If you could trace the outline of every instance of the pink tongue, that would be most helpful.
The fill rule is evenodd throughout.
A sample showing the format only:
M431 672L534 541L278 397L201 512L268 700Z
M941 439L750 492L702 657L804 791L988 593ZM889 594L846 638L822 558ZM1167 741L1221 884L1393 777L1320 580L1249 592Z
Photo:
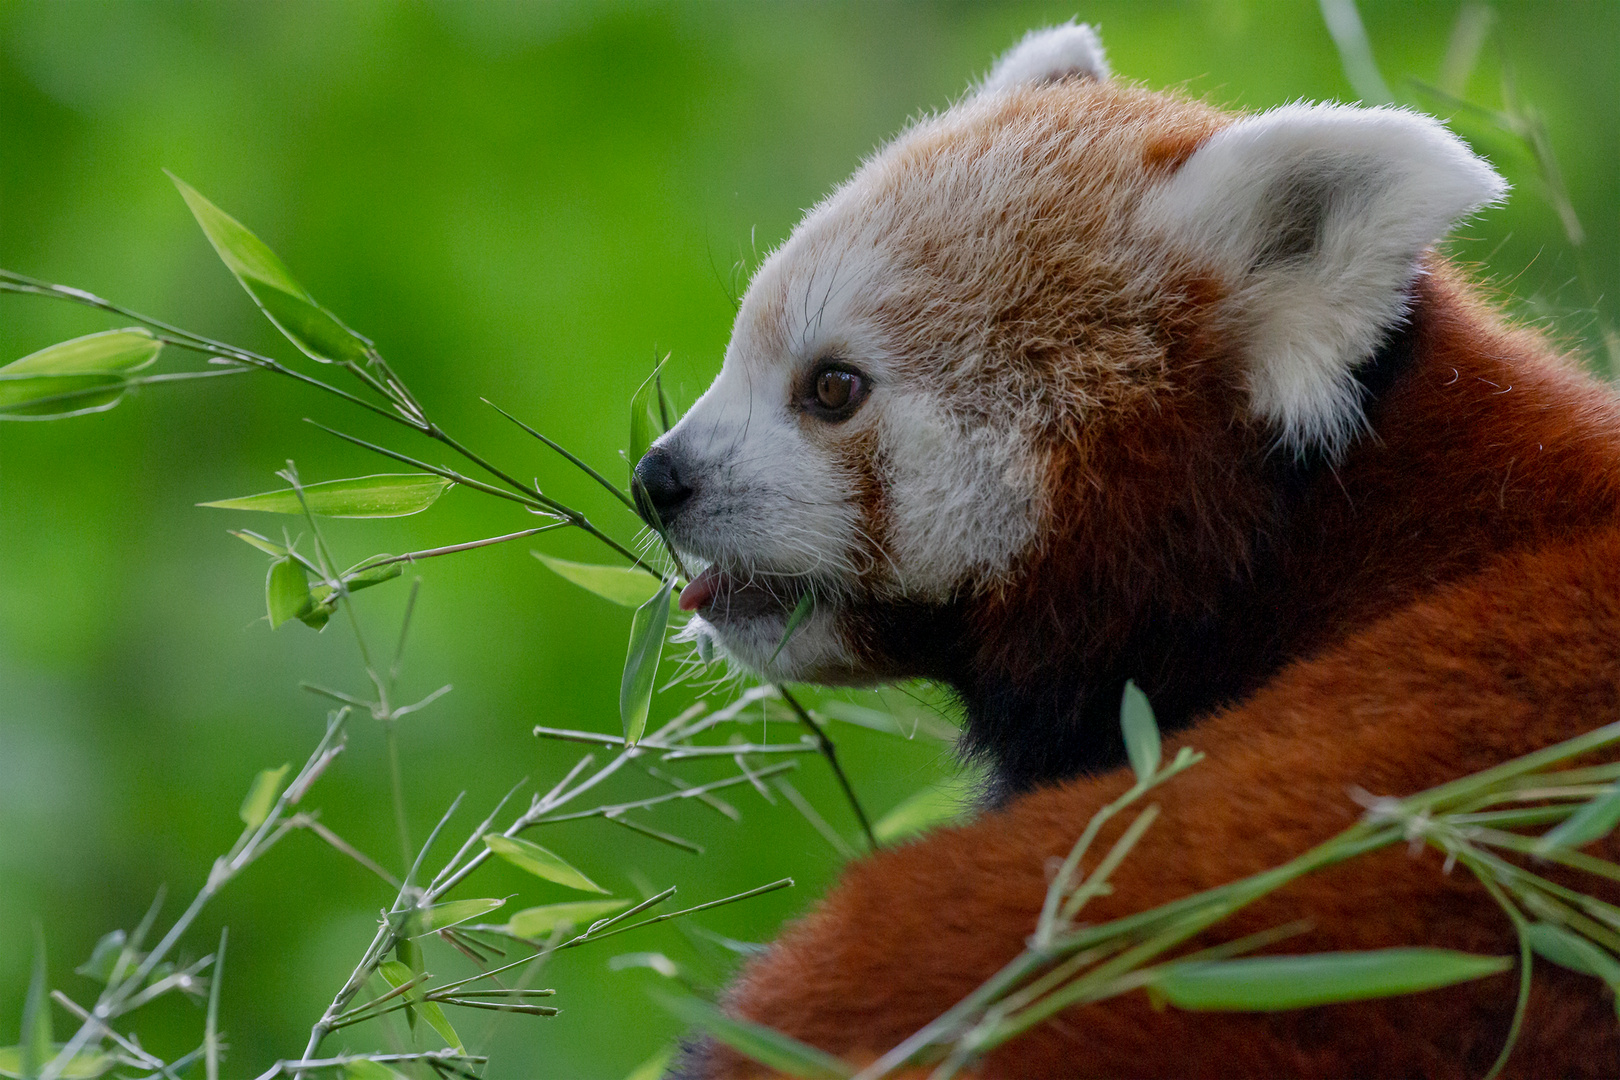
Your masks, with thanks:
M715 595L720 575L716 567L711 565L690 582L682 591L679 597L679 605L682 611L693 611L709 603Z

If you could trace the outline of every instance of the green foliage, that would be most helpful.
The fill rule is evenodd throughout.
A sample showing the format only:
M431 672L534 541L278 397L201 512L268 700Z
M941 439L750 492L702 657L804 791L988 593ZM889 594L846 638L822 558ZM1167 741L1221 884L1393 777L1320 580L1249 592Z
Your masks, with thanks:
M872 832L880 842L887 844L949 822L963 815L971 803L972 793L964 777L956 776L938 784L919 790L874 823Z
M588 925L594 921L621 911L632 904L629 900L616 899L601 901L582 901L553 904L528 908L512 914L505 927L506 932L515 937L530 939L542 938L561 928L565 930L575 926Z
M664 644L674 583L666 580L654 595L637 608L632 621L626 662L621 680L619 708L626 743L633 745L640 740L645 730L659 663Z
M484 837L485 845L498 856L515 866L545 880L581 891L603 893L607 892L559 856L540 845L524 840L491 834Z
M765 1026L727 1016L712 1005L700 999L655 991L653 996L662 1006L688 1024L705 1030L721 1042L785 1075L810 1080L840 1080L854 1075L854 1070L837 1058Z
M410 474L385 474L322 482L253 495L197 504L204 507L265 512L303 516L306 512L326 517L345 518L389 518L413 515L428 509L453 483L442 477L414 473Z
M258 237L172 173L170 177L221 259L272 323L306 355L323 363L367 361L370 343L341 324L334 316L319 306L279 259Z
M566 580L598 596L625 607L640 608L661 591L662 584L658 578L638 568L589 564L555 558L537 551L533 555L549 569Z
M290 764L284 764L278 768L262 770L257 775L239 809L239 818L250 828L257 828L267 820L281 788L281 783L290 768Z
M1157 771L1161 758L1160 736L1154 714L1146 695L1138 688L1133 680L1126 680L1121 706L1121 725L1127 756L1139 780L1145 782Z
M87 335L43 349L0 367L0 419L50 420L107 410L117 405L131 384L130 375L153 364L164 345L143 327L132 327Z
M1392 948L1372 951L1259 957L1168 965L1147 985L1151 996L1187 1010L1244 1011L1281 1011L1325 1004L1420 992L1505 972L1513 968L1512 958L1479 956L1450 950L1423 948Z
M431 564L414 661L401 677L379 643L414 594L400 588L367 593L353 609L382 690L352 662L345 593L403 573L364 551L413 551L515 528L499 510L545 509L538 489L591 516L625 548L638 530L614 485L512 452L464 403L481 390L520 410L583 463L627 457L623 407L653 345L673 354L643 399L643 437L674 415L664 385L688 397L711 377L734 313L727 297L800 213L918 107L950 101L969 72L1034 24L1073 13L990 6L771 8L722 3L658 9L632 19L605 8L326 5L295 12L88 1L0 8L0 103L10 144L0 226L0 262L100 288L233 341L292 355L298 377L178 387L161 382L250 370L180 334L155 356L167 370L202 353L207 371L124 369L0 378L0 417L125 407L66 426L2 424L0 718L9 749L0 765L0 917L14 929L47 912L56 955L82 958L100 981L62 984L74 997L133 973L162 935L120 931L130 890L197 881L245 770L307 750L310 720L286 707L288 682L304 675L339 685L391 734L326 759L318 822L362 853L396 848L396 815L418 841L437 819L439 793L468 788L470 801L529 774L549 785L576 762L563 741L533 742L531 722L609 732L628 619L583 594L535 602L534 563L499 551ZM1455 126L1509 173L1518 194L1457 244L1520 296L1521 311L1601 350L1619 251L1613 230L1595 228L1571 249L1566 220L1612 221L1604 149L1619 140L1616 12L1588 7L1501 8L1485 48L1457 48L1455 10L1375 1L1359 5L1393 95L1451 111L1408 75L1490 110L1456 109ZM360 453L297 423L343 407L302 377L347 377L334 358L391 387L354 335L303 284L385 338L413 384L521 484L465 467L510 499L447 499L423 517L330 526L340 550L364 527L364 544L336 563L309 536L234 535L305 570L310 622L336 619L342 634L262 634L257 563L188 507L220 490L258 490L266 463L295 452L313 475L355 476ZM842 825L838 781L812 757L790 775L780 757L743 756L752 783L727 756L695 757L682 777L650 750L612 775L614 807L687 790L657 823L712 851L704 860L598 814L545 837L562 854L589 851L615 893L630 886L625 869L726 891L792 871L819 893L838 863L778 780ZM377 911L382 880L300 825L280 869L235 880L229 918L254 922L219 1003L235 1076L299 1049L353 960L334 945ZM1207 72L1199 92L1253 106L1349 94L1315 6L1192 5L1171 12L1105 1L1094 11L1118 70L1157 86ZM547 966L575 996L547 1039L510 1039L488 1076L624 1074L678 1032L676 1018L647 1019L638 977L562 951ZM863 799L894 806L949 771L946 721L864 697L815 701ZM140 320L0 297L0 361ZM232 217L193 197L236 279L297 347L284 346L224 279L154 167L165 160L219 195L299 267L300 277ZM725 935L762 941L803 898L709 912ZM710 730L757 745L780 741L781 703L759 698ZM653 699L642 746L691 742L658 726L690 705L695 679ZM0 949L0 1005L15 1019L30 985L27 948ZM137 1019L155 1047L192 1039L192 1013L146 1009ZM409 718L413 678L471 686L430 717ZM414 427L380 440L428 464L455 452ZM435 969L464 962L477 935L420 939ZM427 1066L355 1060L327 1071L371 1079ZM605 557L581 529L547 549L586 561ZM112 1055L83 1050L64 1073L112 1068ZM409 803L389 814L393 748ZM377 866L397 883L418 851ZM0 1072L21 1072L20 1048L0 1049ZM189 957L209 948L199 926L181 940ZM141 976L131 997L162 981L163 961ZM703 966L679 941L659 942L685 965ZM357 1028L354 1046L406 1035ZM1510 60L1519 76L1512 102L1500 90Z

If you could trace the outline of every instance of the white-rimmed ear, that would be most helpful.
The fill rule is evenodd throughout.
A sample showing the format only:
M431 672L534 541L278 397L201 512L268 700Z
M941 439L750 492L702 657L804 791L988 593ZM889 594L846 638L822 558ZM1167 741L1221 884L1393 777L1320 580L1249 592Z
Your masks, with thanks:
M1422 252L1443 237L1458 220L1503 197L1508 186L1492 168L1435 119L1401 109L1293 104L1237 122L1215 134L1143 203L1138 221L1222 277L1247 358L1252 407L1291 449L1341 450L1365 422L1354 372L1406 313L1406 295Z
M1019 85L1036 85L1055 81L1072 76L1084 76L1100 80L1108 79L1110 72L1101 42L1093 26L1071 23L1029 32L1018 44L999 59L979 87L979 93L991 93Z

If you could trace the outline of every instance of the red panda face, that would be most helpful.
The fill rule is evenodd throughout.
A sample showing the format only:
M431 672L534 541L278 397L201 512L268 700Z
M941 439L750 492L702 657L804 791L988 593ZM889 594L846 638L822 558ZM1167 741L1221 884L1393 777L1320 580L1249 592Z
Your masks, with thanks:
M1170 522L1087 520L1086 494L1130 484L1107 449L1126 425L1151 440L1154 417L1189 395L1201 395L1211 430L1262 432L1267 444L1337 453L1356 433L1361 413L1353 371L1401 316L1404 291L1421 253L1453 219L1500 194L1500 180L1436 123L1405 112L1295 106L1252 119L1112 82L1090 30L1071 26L1030 35L969 98L901 134L803 220L752 279L717 381L637 468L674 545L708 566L682 595L696 636L713 639L732 657L770 677L853 684L892 676L931 675L973 649L984 609L1024 594L1075 530L1129 544ZM814 610L783 646L788 618L808 592ZM1078 559L1128 565L1118 552L1087 550ZM1089 592L1109 591L1109 581L1091 574Z

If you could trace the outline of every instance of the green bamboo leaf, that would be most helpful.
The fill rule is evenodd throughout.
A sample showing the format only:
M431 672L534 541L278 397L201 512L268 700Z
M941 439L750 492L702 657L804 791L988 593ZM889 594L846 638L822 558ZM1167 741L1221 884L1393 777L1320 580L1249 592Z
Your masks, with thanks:
M1558 848L1579 848L1608 835L1620 824L1620 782L1610 786L1606 792L1587 802L1556 827L1548 832L1536 843L1536 853L1543 854Z
M47 982L47 963L43 928L35 924L35 945L31 975L25 999L22 1017L20 1045L22 1073L30 1077L36 1076L55 1055Z
M455 901L435 905L414 911L410 931L410 936L419 936L481 917L504 906L506 900L491 898Z
M267 576L266 587L266 599L269 621L274 628L309 611L316 604L310 592L307 572L298 560L291 558L283 558L272 563Z
M249 530L228 530L229 534L242 540L258 550L277 558L286 558L290 551L285 547L275 543L260 535Z
M418 986L406 992L405 997L412 1003L407 1013L413 1009L453 1048L459 1052L465 1052L459 1036L437 1003L423 999L422 987ZM410 966L398 961L387 961L379 966L378 972L394 988L405 985L417 976Z
M896 840L957 819L965 813L971 802L970 786L965 778L959 774L919 791L897 805L873 825L873 833L879 841L886 844Z
M412 962L408 963L401 959L386 961L378 965L377 972L390 986L396 988L406 984L421 973L420 946L406 937L397 942L396 955L412 957ZM417 992L407 992L405 996L407 1002L404 1012L409 1030L414 1034L417 1015L415 1003L422 996Z
M662 383L661 372L655 372L654 379L656 390L656 397L659 413L658 417L660 430L667 433L677 420L678 416L674 406Z
M644 604L659 591L661 584L659 579L637 567L588 564L555 558L534 550L533 555L553 572L571 583L621 606L636 608Z
M118 1063L114 1055L95 1050L79 1051L60 1073L62 1080L90 1080L103 1075ZM0 1047L0 1076L9 1080L23 1080L39 1074L31 1072L25 1072L23 1046ZM50 1050L52 1057L61 1052L67 1044L53 1044Z
M781 637L775 650L767 663L773 663L794 635L813 612L815 604L813 592L807 591L800 598L786 623Z
M656 365L653 372L640 386L631 399L630 414L630 437L627 458L632 472L654 440L668 428L659 421L661 384L658 377L667 358Z
M323 307L296 281L280 258L257 236L171 173L171 178L213 247L246 291L275 326L306 355L321 362L366 362L369 357L370 342L345 326Z
M500 857L523 870L549 881L581 891L607 894L608 890L601 888L582 873L553 852L529 841L489 833L484 838L487 847Z
M1159 731L1150 702L1133 680L1127 680L1123 694L1120 713L1122 731L1128 758L1139 781L1147 781L1158 769L1161 758L1161 745Z
M637 609L633 618L625 666L622 673L619 704L624 737L628 744L634 745L644 733L669 617L670 600L673 592L673 581L666 581L655 595Z
M876 731L909 739L919 734L947 742L954 741L959 733L956 728L937 716L925 713L902 718L881 710L835 698L828 698L817 704L816 711L825 717Z
M1149 991L1181 1009L1210 1011L1280 1011L1332 1003L1400 995L1447 986L1504 972L1512 968L1514 959L1427 948L1394 948L1368 951L1237 958L1232 960L1169 964L1153 982Z
M384 554L371 557L343 572L341 579L346 587L351 591L358 591L402 576L404 563L392 562L381 565L368 565L393 557Z
M379 1062L367 1059L363 1059L348 1062L344 1066L344 1075L347 1080L409 1080L405 1075Z
M54 345L0 367L0 419L49 420L101 411L115 407L127 388L127 376L154 363L164 344L143 328L133 327L88 335Z
M118 960L126 945L127 939L124 930L115 930L101 936L87 961L75 969L76 973L105 984L111 977Z
M413 515L429 508L454 482L432 474L409 473L405 474L382 474L303 485L304 502L299 501L297 490L289 488L242 497L199 503L205 507L303 515L305 501L311 513L336 518L387 518Z
M1524 931L1533 950L1543 958L1568 969L1600 979L1620 991L1620 962L1611 953L1587 939L1563 927L1548 922L1535 922L1527 926Z
M506 932L520 938L535 939L546 937L560 927L588 926L598 920L630 906L631 901L626 898L600 901L585 901L553 904L528 908L513 914L505 926Z
M256 776L239 810L240 819L250 828L257 828L267 819L280 791L282 781L291 767L289 763L278 768L261 770Z
M712 1004L694 997L653 990L648 991L658 1003L685 1023L707 1030L713 1037L750 1058L780 1073L809 1080L840 1080L853 1076L855 1070L840 1059L765 1026L727 1016Z

